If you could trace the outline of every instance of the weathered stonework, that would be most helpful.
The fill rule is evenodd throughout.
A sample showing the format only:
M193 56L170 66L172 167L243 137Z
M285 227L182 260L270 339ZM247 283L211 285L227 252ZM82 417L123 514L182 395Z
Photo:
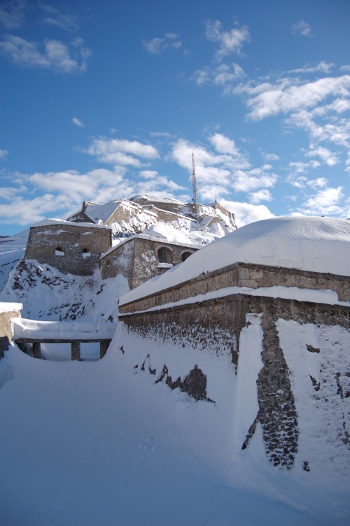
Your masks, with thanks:
M160 240L149 239L138 236L133 236L110 251L101 257L101 275L103 279L113 278L120 274L127 278L130 289L133 289L146 281L164 272L173 265L180 263L184 255L190 255L197 250L192 247L164 242ZM168 256L171 260L168 265L159 261L159 255L158 251L163 248L166 248Z
M242 446L243 450L248 446L259 422L262 426L266 455L275 466L281 465L289 468L293 466L298 447L299 430L297 413L289 375L289 370L281 347L276 322L280 319L295 321L300 324L310 323L316 326L338 325L350 331L350 308L338 305L319 304L284 299L237 294L220 298L162 309L120 315L120 321L126 326L127 330L142 337L154 339L158 342L171 342L180 347L188 347L217 354L230 352L233 364L239 367L239 345L241 329L246 325L246 314L261 314L261 325L263 333L263 350L261 354L263 365L258 375L257 386L259 408L256 417L252 423ZM344 381L339 374L338 388L339 396L347 396L347 389L343 388ZM307 352L318 352L309 344Z
M92 275L95 269L99 267L100 257L101 253L106 252L111 246L111 231L109 227L97 226L94 225L88 226L77 223L62 222L62 223L47 224L31 227L25 254L25 260L33 259L43 264L48 264L56 268L63 273L69 273L83 276Z
M334 275L281 267L274 267L262 265L242 263L237 263L214 271L153 294L120 306L120 313L133 312L143 310L195 296L233 286L254 288L278 286L304 288L320 290L332 290L336 292L340 301L350 301L350 277Z

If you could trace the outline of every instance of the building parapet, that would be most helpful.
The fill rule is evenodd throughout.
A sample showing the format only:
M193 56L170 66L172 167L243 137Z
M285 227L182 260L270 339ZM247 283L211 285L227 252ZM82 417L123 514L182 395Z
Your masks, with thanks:
M288 287L297 287L302 289L331 290L337 293L339 301L350 301L350 277L281 267L273 267L265 265L251 264L239 262L217 270L204 274L192 279L143 297L134 299L127 302L121 297L119 311L123 313L142 311L165 304L179 301L188 298L229 287L247 287L255 289L263 287L283 286Z

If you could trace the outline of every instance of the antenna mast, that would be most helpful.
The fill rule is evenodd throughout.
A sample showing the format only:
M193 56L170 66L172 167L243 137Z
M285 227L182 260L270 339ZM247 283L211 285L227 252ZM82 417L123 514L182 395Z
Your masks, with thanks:
M192 151L192 176L193 196L193 200L194 210L196 214L198 210L197 203L197 187L196 178L195 167L194 154Z

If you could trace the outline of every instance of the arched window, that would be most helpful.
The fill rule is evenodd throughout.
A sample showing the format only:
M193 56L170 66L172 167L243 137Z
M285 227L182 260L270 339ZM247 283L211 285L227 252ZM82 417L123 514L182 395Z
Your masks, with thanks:
M55 255L58 256L64 256L65 254L63 249L61 248L63 247L57 246L55 249Z
M183 262L187 259L192 255L192 253L187 251L188 252L184 252L182 255L182 262Z
M173 256L172 252L169 248L165 247L161 247L158 251L158 263L160 264L164 264L173 265Z
M88 250L90 249L84 248L82 252L82 256L83 258L87 258L91 256L91 252Z

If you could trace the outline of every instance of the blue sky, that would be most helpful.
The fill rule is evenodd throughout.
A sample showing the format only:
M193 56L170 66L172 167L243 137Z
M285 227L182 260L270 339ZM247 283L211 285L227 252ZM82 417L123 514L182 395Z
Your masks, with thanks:
M113 1L73 0L69 2L12 0L0 2L0 209L1 235L11 234L47 217L66 217L81 206L83 199L101 203L142 193L191 199L191 153L195 154L198 196L201 202L211 202L216 198L234 212L240 225L274 215L299 214L350 217L350 31L350 2L346 0L229 0L191 0Z

